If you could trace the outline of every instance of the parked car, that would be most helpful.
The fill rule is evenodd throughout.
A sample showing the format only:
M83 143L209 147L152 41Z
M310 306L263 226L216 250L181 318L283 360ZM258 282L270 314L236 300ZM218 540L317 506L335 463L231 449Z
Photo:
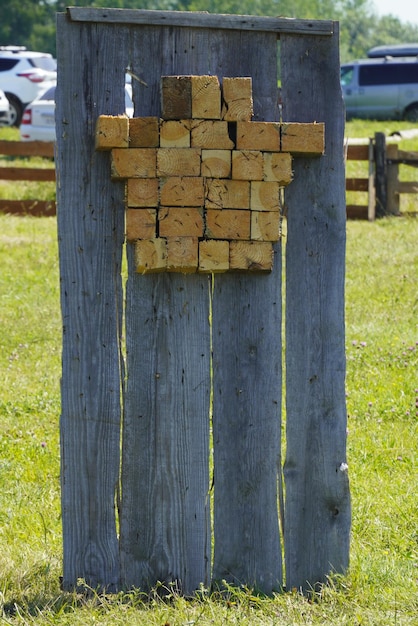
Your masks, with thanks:
M25 108L20 127L20 137L22 141L55 141L56 136L55 121L55 97L56 85L54 84ZM129 118L133 116L132 88L130 84L125 84L125 111Z
M9 125L10 123L10 107L9 102L5 94L1 89L0 91L0 125Z
M0 88L5 92L10 104L10 116L9 125L19 126L25 107L44 91L52 81L56 81L56 61L51 54L26 50L24 47L12 46L0 46Z
M354 118L407 120L413 122L418 122L418 58L417 53L407 56L408 48L392 50L393 54L387 54L391 47L378 47L381 49L371 49L369 58L351 62L341 66L341 83L347 118ZM401 50L406 56L396 56Z

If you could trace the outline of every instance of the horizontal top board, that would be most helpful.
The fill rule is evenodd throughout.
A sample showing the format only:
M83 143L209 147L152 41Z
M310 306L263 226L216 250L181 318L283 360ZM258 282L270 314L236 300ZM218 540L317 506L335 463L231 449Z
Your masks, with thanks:
M121 9L78 7L67 7L67 14L72 21L91 22L101 22L114 24L118 23L122 24L190 27L197 28L210 28L230 30L247 30L271 32L304 35L332 35L334 31L333 20L301 20L292 18L218 14L212 14L200 12Z

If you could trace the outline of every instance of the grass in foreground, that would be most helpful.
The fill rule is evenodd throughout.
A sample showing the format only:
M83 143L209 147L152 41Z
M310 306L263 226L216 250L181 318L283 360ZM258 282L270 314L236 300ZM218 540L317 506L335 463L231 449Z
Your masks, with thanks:
M103 625L148 624L152 626L196 624L284 625L303 624L407 626L418 622L418 513L416 493L417 475L416 471L418 407L418 218L389 218L375 223L348 222L347 279L347 394L349 438L348 456L353 505L353 527L350 571L346 577L335 579L311 603L293 592L267 599L256 597L248 589L232 590L228 598L205 595L190 602L174 594L164 602L156 596L146 600L138 593L86 599L59 591L61 570L61 544L59 474L59 432L60 324L56 224L55 218L22 218L0 215L0 374L3 382L0 406L0 609L3 623L18 624Z

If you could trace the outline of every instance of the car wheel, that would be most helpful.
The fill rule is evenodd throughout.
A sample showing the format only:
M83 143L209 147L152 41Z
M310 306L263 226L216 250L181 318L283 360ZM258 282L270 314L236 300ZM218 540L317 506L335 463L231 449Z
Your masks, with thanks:
M6 95L9 101L10 108L9 111L9 125L19 127L23 113L23 107L19 99L12 94L6 92Z
M405 121L412 122L418 122L418 104L414 104L405 111L403 118Z

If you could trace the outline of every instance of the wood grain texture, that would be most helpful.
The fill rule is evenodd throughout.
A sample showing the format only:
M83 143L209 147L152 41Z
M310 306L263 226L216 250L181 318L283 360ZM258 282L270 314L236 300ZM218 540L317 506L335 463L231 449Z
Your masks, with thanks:
M149 589L159 581L168 584L172 582L186 595L194 592L202 584L209 584L211 556L209 490L209 421L210 378L209 295L208 277L200 274L187 275L166 273L142 276L134 274L134 261L130 250L128 256L129 276L127 287L127 366L126 401L123 433L121 534L120 541L123 585ZM148 84L148 88L134 80L134 100L138 103L136 114L160 116L160 76L207 73L207 32L201 29L199 39L194 31L143 26L132 30L132 71ZM192 179L183 178L186 184Z
M112 36L112 26L97 28L68 22L63 15L58 15L58 63L59 73L56 114L57 132L57 179L58 228L61 286L61 306L63 327L61 441L62 520L63 524L63 586L67 591L76 588L78 579L82 577L91 588L118 589L120 578L115 504L119 475L120 391L121 382L119 349L122 303L120 274L124 213L124 185L110 181L109 154L95 152L95 125L98 114L118 114L124 111L124 70L128 62L118 40Z
M281 40L283 119L290 122L325 122L325 156L313 159L294 158L294 181L286 190L286 203L288 208L286 258L286 398L287 414L286 427L287 443L285 469L286 500L285 519L286 587L308 591L324 581L332 571L344 572L349 564L350 501L346 461L345 358L344 313L345 234L346 222L343 148L344 116L339 79L339 48L336 24L333 39L284 36Z
M90 8L70 7L66 10L72 21L100 22L116 24L136 24L198 28L211 28L227 30L229 29L243 31L247 30L264 32L318 35L331 35L333 31L333 22L329 20L299 20L291 18L282 18L255 16L220 14L215 14L181 11L165 11L118 9L98 9Z
M273 272L266 274L220 274L215 277L213 300L213 362L214 390L213 413L214 463L214 554L213 577L215 584L222 584L222 579L234 584L244 584L268 593L282 586L282 577L277 488L280 471L281 387L281 248L277 243ZM277 45L275 35L243 32L233 33L224 33L223 47L232 52L222 61L221 76L251 76L254 100L254 119L273 122L278 119L276 72Z

